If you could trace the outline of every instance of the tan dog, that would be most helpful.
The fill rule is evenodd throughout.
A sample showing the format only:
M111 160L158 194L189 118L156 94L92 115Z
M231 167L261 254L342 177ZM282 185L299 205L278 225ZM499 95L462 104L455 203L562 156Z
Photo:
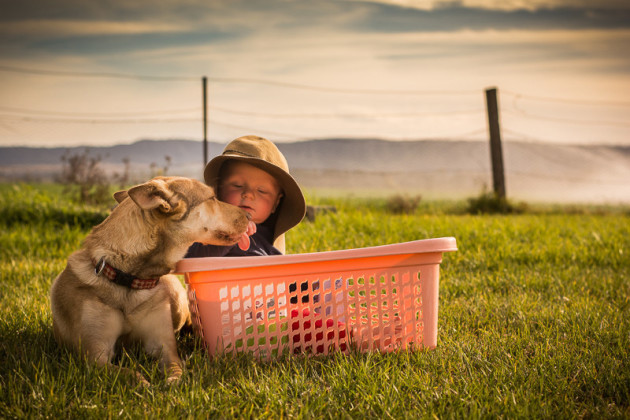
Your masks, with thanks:
M175 177L160 177L114 195L119 204L107 219L93 229L85 239L83 247L69 257L66 268L54 281L51 291L51 301L54 334L58 342L74 348L101 366L110 365L117 345L140 342L148 353L159 358L161 366L168 373L168 382L179 379L182 373L182 363L177 352L174 332L190 321L186 294L178 278L169 274L193 242L221 245L234 245L244 234L248 226L248 214L236 207L218 201L212 188L198 181ZM141 381L146 382L140 373L134 373Z

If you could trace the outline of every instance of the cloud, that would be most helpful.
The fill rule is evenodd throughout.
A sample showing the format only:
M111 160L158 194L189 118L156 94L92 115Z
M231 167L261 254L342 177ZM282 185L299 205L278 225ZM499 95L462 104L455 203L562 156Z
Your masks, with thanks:
M615 0L599 1L597 9L576 7L585 2L581 0L554 1L540 0L526 3L540 5L538 9L518 9L522 1L507 2L490 0L430 1L396 0L370 1L338 1L242 0L230 1L182 0L175 3L165 0L134 0L98 2L86 2L82 0L60 0L56 1L26 0L9 2L5 0L0 15L0 52L5 58L28 54L84 54L93 55L153 50L163 48L185 48L204 45L210 46L233 45L233 40L245 40L264 49L271 47L273 39L289 37L307 42L321 38L331 39L353 33L362 36L369 34L388 34L503 30L566 30L630 28L630 8L611 9L621 3ZM564 6L560 8L541 8L544 6Z
M245 30L256 31L267 29L297 30L308 27L357 29L389 31L423 31L471 29L539 28L556 29L571 27L614 28L630 26L630 3L624 0L599 0L595 5L589 0L349 0L342 1L330 0L309 1L305 0L181 0L174 2L167 0L115 0L92 2L81 0L24 0L18 1L0 0L0 21L14 32L22 25L24 31L34 32L36 23L44 24L38 31L54 37L60 27L62 35L73 29L79 33L90 32L89 27L104 33L139 31L147 33L152 25L158 33L185 26L194 32L204 29L236 32Z
M348 0L352 1L365 2L391 5L406 8L411 8L423 10L430 10L442 8L447 8L455 6L461 7L508 11L517 10L533 10L558 8L597 9L630 9L630 4L625 0L599 0L595 6L593 0Z
M540 72L576 74L588 74L589 72L627 74L630 69L630 60L624 52L630 42L630 30L605 30L593 29L580 31L570 30L545 30L541 31L519 30L499 31L495 30L477 31L465 30L457 32L445 32L397 34L387 34L391 42L378 48L378 56L385 61L397 62L412 67L420 67L425 63L450 61L457 72L462 67L456 63L467 63L471 72L496 72L514 75L519 75L525 79L525 73L534 70ZM378 37L374 36L373 42L378 45Z
M15 36L19 35L37 37L45 37L53 35L59 37L80 36L145 34L150 33L165 33L180 32L186 29L184 25L162 22L126 21L94 21L59 19L32 19L19 21L7 22L0 25L0 35L5 36Z
M347 20L353 20L356 13L340 3L335 1L311 2L275 0L208 1L204 0L186 0L175 2L162 0L150 1L140 0L97 2L86 2L82 0L58 0L52 8L50 1L26 0L18 2L5 2L0 8L0 55L36 52L91 54L109 53L119 48L120 52L178 46L183 48L204 43L210 44L247 36L251 40L264 39L267 33L296 34L315 31L324 32L331 28L344 26Z
M30 43L30 48L52 54L69 54L98 55L121 54L125 53L177 47L189 47L207 44L221 40L234 39L235 35L226 33L206 31L202 32L186 31L179 32L118 33L114 34L83 36L75 36L41 39Z
M243 73L259 70L261 76L300 74L304 67L336 67L334 61L363 60L364 65L383 65L388 62L462 56L473 57L485 56L484 48L491 48L493 54L517 55L515 47L540 60L554 57L553 51L562 51L562 58L587 58L589 54L605 51L619 55L619 43L614 41L621 30L630 28L630 9L621 7L619 0L600 0L596 9L577 7L585 4L584 0L521 0L517 1L477 0L444 1L384 0L309 1L303 0L181 0L176 3L165 0L113 0L98 2L79 0L58 0L54 2L39 0L4 1L0 20L0 55L15 62L27 57L98 57L100 65L131 70L133 64L142 65L142 57L160 66L160 71L189 68L192 73L208 67L241 73L241 67L232 65L239 61L246 69ZM556 34L581 32L580 45L555 43ZM607 31L614 46L588 38ZM453 41L430 44L424 40L448 38L453 33ZM519 9L523 3L539 5L539 9ZM614 68L624 68L626 59ZM145 60L143 71L151 68ZM543 8L543 6L565 6L561 8ZM583 49L585 43L597 47Z
M370 9L364 18L355 22L354 27L364 31L376 31L386 33L450 31L458 31L463 29L478 30L496 29L501 30L523 29L532 30L571 29L605 29L630 28L630 8L622 9L606 9L558 8L544 8L532 10L518 9L505 10L480 7L470 7L465 5L451 4L427 10L416 8L407 8L385 4L369 3L375 7Z

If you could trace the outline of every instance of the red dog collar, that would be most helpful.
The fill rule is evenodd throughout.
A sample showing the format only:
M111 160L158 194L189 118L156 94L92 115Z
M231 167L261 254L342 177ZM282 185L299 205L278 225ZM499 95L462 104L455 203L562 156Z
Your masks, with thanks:
M158 283L160 278L148 279L140 279L130 274L124 272L113 267L106 262L103 256L98 262L94 264L95 268L95 274L97 275L104 274L109 280L118 285L132 289L153 289Z

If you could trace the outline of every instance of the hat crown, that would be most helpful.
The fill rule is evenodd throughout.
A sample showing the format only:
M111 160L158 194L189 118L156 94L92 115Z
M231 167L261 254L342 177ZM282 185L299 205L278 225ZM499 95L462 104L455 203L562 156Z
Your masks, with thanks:
M276 146L270 141L264 138L256 136L243 136L232 141L226 146L223 152L223 156L239 156L253 158L262 160L272 164L282 169L288 173L289 169L288 164L285 158Z

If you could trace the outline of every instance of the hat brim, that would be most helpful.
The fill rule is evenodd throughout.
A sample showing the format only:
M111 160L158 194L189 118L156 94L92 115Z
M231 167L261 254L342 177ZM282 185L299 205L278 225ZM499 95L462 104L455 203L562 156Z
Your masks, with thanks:
M244 162L263 170L273 176L278 182L283 191L283 197L276 211L277 215L277 221L274 230L274 241L281 235L301 222L305 215L306 211L306 203L302 192L298 184L292 176L280 167L259 158L228 154L224 154L215 157L207 164L204 173L204 179L207 184L213 186L216 190L221 167L227 161L237 161Z

